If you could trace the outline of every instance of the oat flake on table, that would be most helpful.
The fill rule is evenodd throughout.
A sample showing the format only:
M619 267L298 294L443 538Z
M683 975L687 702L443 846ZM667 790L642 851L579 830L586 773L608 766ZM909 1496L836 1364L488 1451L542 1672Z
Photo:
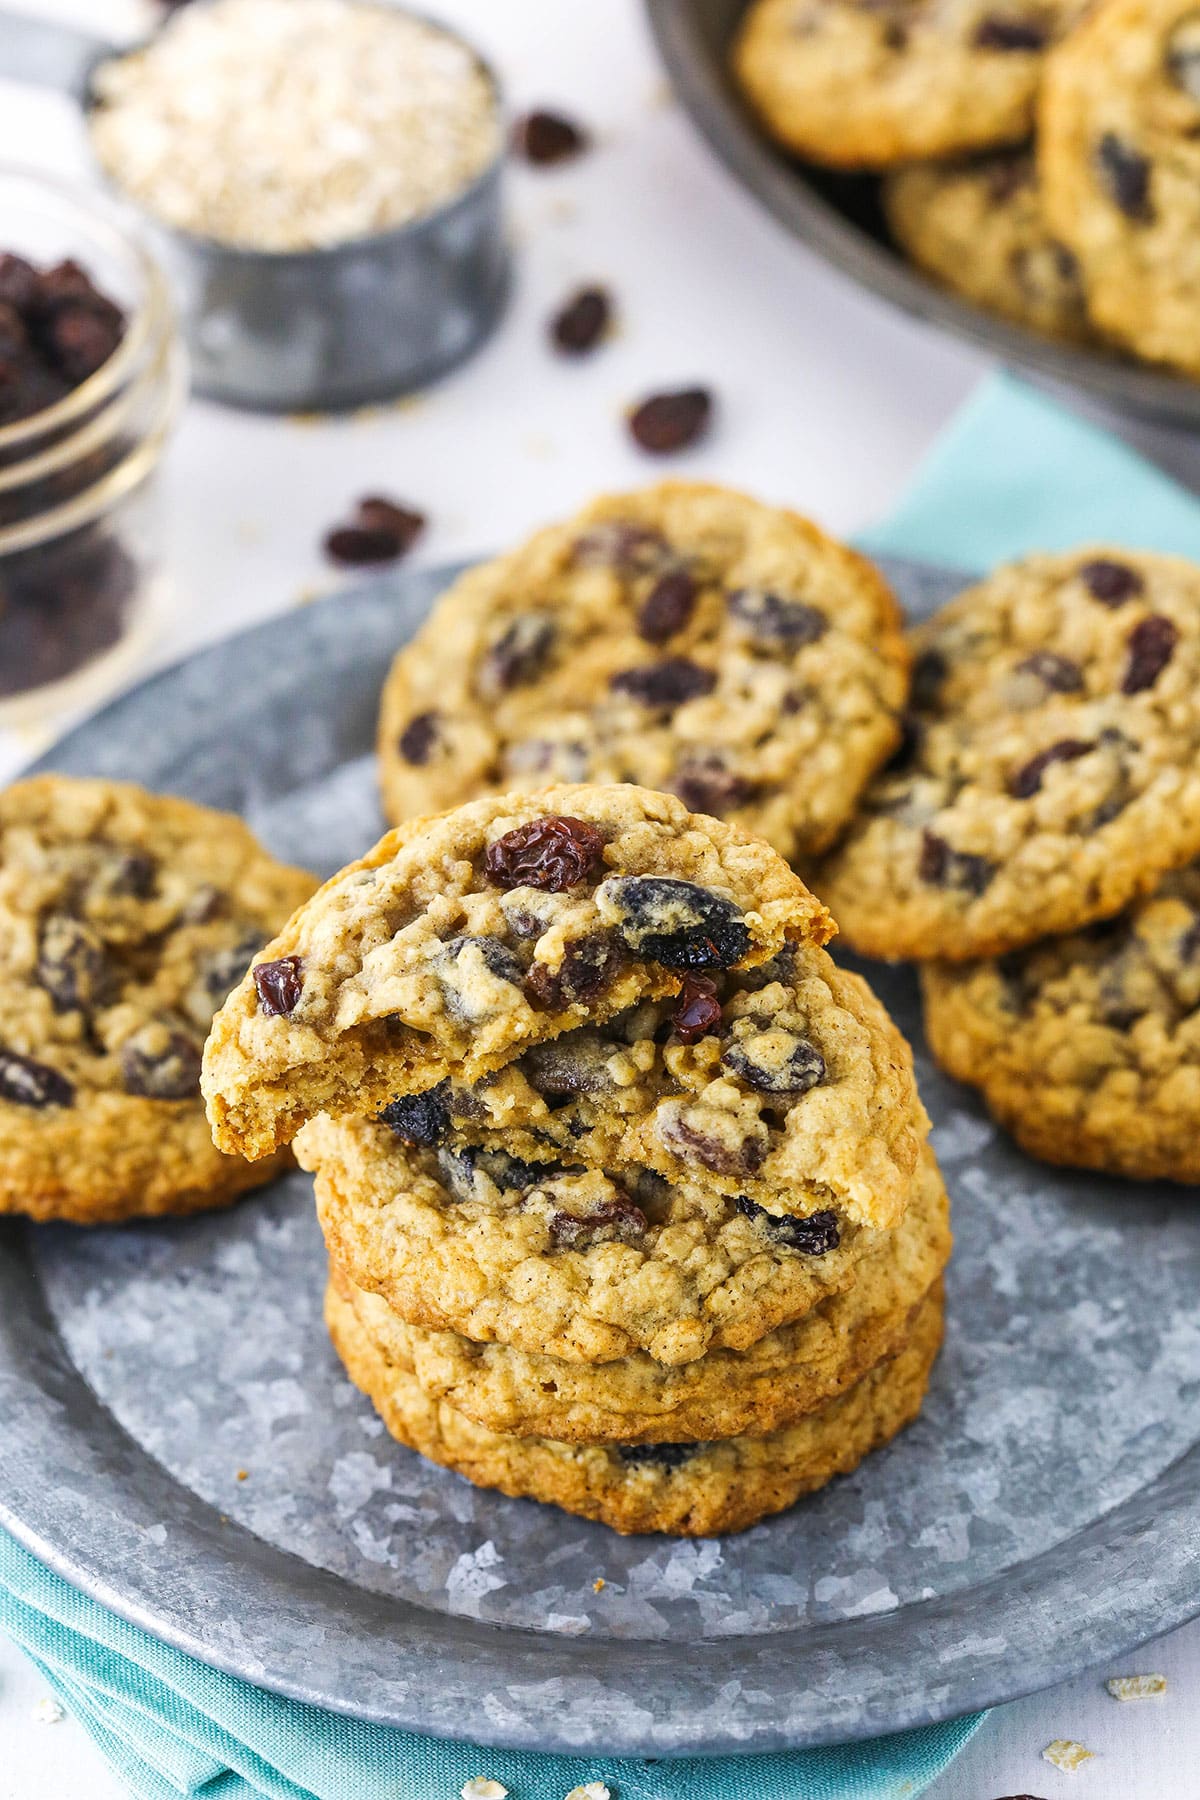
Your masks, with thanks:
M92 146L111 179L151 212L177 228L230 244L274 252L320 248L394 228L438 207L470 184L495 157L501 140L496 95L486 72L467 47L443 30L389 8L347 0L216 0L175 14L145 49L103 62L93 80Z
M1109 1694L1119 1701L1127 1701L1161 1697L1167 1692L1167 1678L1161 1674L1139 1674L1107 1679L1106 1686Z
M1078 1772L1086 1762L1093 1759L1095 1754L1079 1743L1069 1740L1058 1739L1054 1741L1042 1751L1042 1758L1062 1771L1070 1773Z

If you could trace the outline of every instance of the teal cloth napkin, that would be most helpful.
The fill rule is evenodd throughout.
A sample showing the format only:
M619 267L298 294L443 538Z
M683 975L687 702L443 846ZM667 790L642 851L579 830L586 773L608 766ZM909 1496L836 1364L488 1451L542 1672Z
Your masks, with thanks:
M980 1726L980 1715L855 1746L789 1754L664 1762L572 1758L486 1749L359 1723L285 1700L209 1668L134 1628L66 1584L0 1531L0 1625L26 1650L64 1705L79 1719L139 1800L407 1800L455 1800L464 1782L478 1774L498 1780L516 1800L561 1800L574 1785L600 1779L622 1800L915 1800ZM1035 547L1064 547L1094 538L1200 556L1200 503L1114 440L1006 377L994 377L972 397L919 471L907 496L886 524L863 535L864 546L974 570Z

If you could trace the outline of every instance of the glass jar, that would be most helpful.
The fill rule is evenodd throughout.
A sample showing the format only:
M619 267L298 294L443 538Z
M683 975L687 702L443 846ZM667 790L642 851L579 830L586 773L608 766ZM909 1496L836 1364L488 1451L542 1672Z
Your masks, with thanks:
M116 349L91 375L52 405L0 428L0 725L19 724L92 699L130 666L164 616L167 600L156 474L186 391L186 367L165 278L119 207L106 196L22 169L0 166L0 251L15 253L42 269L72 258L125 315L124 333Z

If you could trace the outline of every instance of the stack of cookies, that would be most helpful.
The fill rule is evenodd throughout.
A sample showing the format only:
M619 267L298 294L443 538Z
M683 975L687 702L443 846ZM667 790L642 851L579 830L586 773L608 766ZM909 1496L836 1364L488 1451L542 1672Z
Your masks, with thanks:
M1200 375L1200 277L1191 248L1200 224L1200 23L1189 0L966 0L955 7L915 0L753 0L736 43L735 70L743 90L768 131L788 148L818 164L884 172L882 203L895 240L925 272L977 304L1054 338L1112 343L1152 362Z
M637 786L579 785L482 799L400 827L303 905L220 1012L205 1053L204 1085L217 1144L259 1158L292 1140L315 1185L331 1266L326 1317L341 1359L400 1441L482 1485L552 1502L621 1530L707 1534L745 1527L856 1464L916 1415L941 1335L941 1272L949 1252L948 1209L904 1041L862 981L835 968L823 948L833 921L774 850L739 830Z
M979 1087L997 1117L1032 1154L1050 1161L1140 1177L1200 1178L1200 704L1200 568L1177 557L1090 547L1073 553L1034 556L996 571L916 632L912 709L905 752L868 790L857 823L811 878L853 945L869 955L920 960L930 1046L949 1072Z

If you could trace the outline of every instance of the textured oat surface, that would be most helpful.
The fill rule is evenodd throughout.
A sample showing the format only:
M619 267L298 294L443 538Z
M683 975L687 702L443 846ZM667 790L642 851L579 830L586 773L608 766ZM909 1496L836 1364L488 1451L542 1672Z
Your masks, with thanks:
M1031 151L1021 150L988 154L959 162L914 164L894 171L884 181L882 195L887 221L895 238L919 267L965 299L1038 332L1069 341L1087 342L1094 334L1086 310L1083 285L1074 253L1049 230Z
M510 1496L544 1500L628 1534L657 1532L706 1537L742 1530L854 1468L869 1452L892 1437L917 1415L942 1335L941 1287L921 1308L910 1339L893 1360L883 1362L827 1407L768 1436L734 1438L696 1445L665 1447L665 1457L646 1444L624 1455L617 1447L559 1443L547 1438L503 1436L473 1422L446 1403L430 1400L404 1362L393 1362L368 1336L348 1302L332 1286L327 1294L326 1317L334 1344L351 1377L378 1409L389 1431L408 1447L467 1476L474 1484L497 1488Z
M643 1353L595 1367L499 1344L477 1344L457 1333L425 1331L400 1321L380 1295L355 1288L335 1265L331 1276L371 1340L393 1361L410 1369L423 1392L492 1430L513 1435L543 1435L569 1441L660 1442L762 1434L782 1428L826 1404L907 1340L916 1310L944 1266L950 1250L949 1205L932 1153L928 1152L903 1224L862 1257L853 1286L821 1302L795 1324L780 1328L740 1354L718 1349L684 1366L664 1366Z
M597 1168L619 1177L628 1170L653 1169L678 1188L709 1188L732 1197L742 1195L775 1213L810 1214L827 1209L861 1224L895 1226L905 1206L928 1122L914 1085L910 1048L863 980L838 968L821 948L798 946L754 970L722 976L698 1000L721 1011L700 1036L686 1027L697 1003L688 998L646 1004L599 1027L586 1027L539 1046L471 1088L447 1082L428 1097L439 1109L432 1119L424 1109L415 1122L420 1143L442 1128L533 1162L552 1160ZM413 1142L401 1117L395 1127Z
M907 664L894 597L874 567L795 514L712 485L674 482L595 501L571 521L542 530L517 550L467 572L443 595L417 637L399 653L384 689L379 740L384 807L396 821L496 789L535 788L554 781L632 782L680 794L694 811L731 819L772 843L786 858L823 848L850 816L859 791L898 741L897 717L907 690Z
M200 1052L214 1012L268 936L313 889L314 879L269 857L238 818L115 782L42 775L17 784L0 795L0 1210L83 1223L218 1205L275 1174L280 1164L254 1169L214 1149L199 1091Z
M1093 547L1064 554L1033 556L999 569L916 630L912 724L907 756L869 789L861 817L837 851L810 876L851 945L869 955L960 960L992 955L1114 913L1200 849L1200 568L1179 558Z
M927 1035L938 1059L949 1072L980 1088L994 1114L1029 1152L1046 1160L1150 1179L1200 1181L1200 869L1193 866L1168 876L1159 890L1116 919L1064 938L1046 940L1005 958L968 965L928 965L923 972Z
M268 1009L258 968L244 979L216 1018L205 1053L203 1083L215 1139L221 1147L257 1158L290 1139L306 1118L324 1110L371 1113L402 1092L428 1088L451 1073L467 1082L584 1019L605 1019L636 1001L678 990L682 971L661 961L654 934L698 937L706 959L715 933L725 963L766 961L790 938L822 942L834 929L823 909L773 851L732 826L694 816L676 799L635 788L566 787L528 796L493 797L400 827L328 881L267 948L259 963L288 964L287 1010ZM549 817L585 822L595 852L560 891L489 873L487 853L500 839ZM675 886L632 885L635 877Z
M1200 376L1200 21L1190 0L1104 0L1049 60L1040 108L1039 159L1046 212L1053 229L1074 251L1084 272L1091 314L1102 328L1144 357Z
M790 149L814 161L848 167L879 167L1020 142L1030 134L1039 79L1048 47L1080 14L1078 0L884 0L876 5L855 0L755 0L736 43L735 68L741 86L768 131Z

